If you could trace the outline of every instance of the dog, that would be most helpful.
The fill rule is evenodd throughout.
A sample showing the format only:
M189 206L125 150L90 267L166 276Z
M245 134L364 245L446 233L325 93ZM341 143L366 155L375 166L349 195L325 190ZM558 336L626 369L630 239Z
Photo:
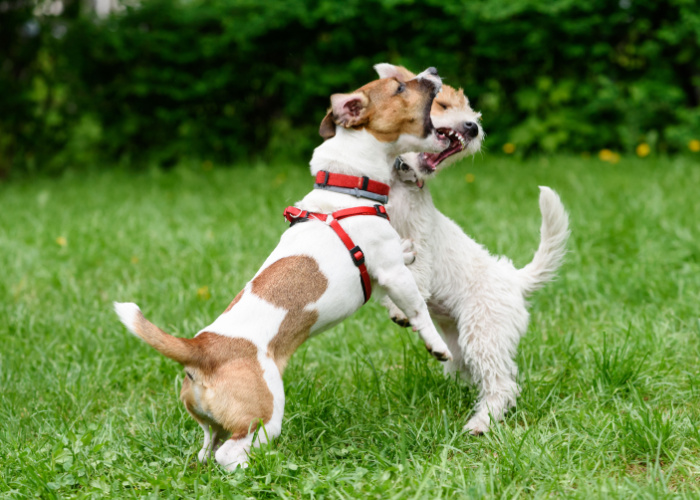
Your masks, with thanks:
M557 194L547 187L540 187L539 203L542 216L541 241L532 261L521 269L516 269L508 258L489 255L488 251L469 237L452 221L436 209L425 182L443 168L479 151L484 134L480 122L480 114L472 110L463 91L443 85L442 91L433 102L431 116L434 126L452 139L450 146L438 154L429 152L405 154L398 159L391 185L391 200L387 207L392 224L402 237L413 242L415 261L409 266L434 318L438 323L454 358L443 366L447 376L459 373L463 380L473 382L479 389L478 401L473 415L463 428L474 435L487 432L492 419L501 420L508 409L515 405L519 390L516 380L517 368L514 358L520 338L526 331L529 320L526 298L553 278L563 259L568 235L568 216ZM386 64L376 68L381 78L411 79L414 75L404 68ZM403 326L411 323L387 297L383 301L393 320Z
M393 78L378 79L349 94L333 94L330 108L319 129L326 141L314 150L310 165L312 174L326 178L357 179L362 185L350 195L321 184L285 213L290 221L305 220L284 232L279 243L257 273L218 318L192 338L175 338L145 319L136 303L115 303L115 309L126 328L166 356L185 366L181 398L187 410L204 430L204 444L197 457L204 463L211 455L228 470L247 466L249 449L280 435L285 401L282 373L291 355L309 337L326 330L353 314L368 298L366 287L373 284L392 298L424 340L429 351L440 360L452 359L448 348L437 331L411 273L405 265L401 239L385 216L341 217L339 210L363 211L371 215L382 215L383 205L360 195L371 196L368 185L390 182L395 156L414 150L440 151L449 144L449 139L435 130L430 119L431 104L442 83L433 67L411 79L399 81ZM364 266L370 281L358 280L358 270ZM334 228L338 224L350 243Z

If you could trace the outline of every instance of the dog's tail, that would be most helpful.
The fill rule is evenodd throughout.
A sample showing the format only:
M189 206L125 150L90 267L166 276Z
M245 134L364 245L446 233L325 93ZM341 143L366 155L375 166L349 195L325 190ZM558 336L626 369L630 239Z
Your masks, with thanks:
M114 308L121 321L128 329L132 333L140 338L162 354L184 365L189 365L194 363L196 359L197 348L196 344L189 339L175 337L165 332L147 320L143 315L139 307L133 303L122 303L114 302Z
M518 271L523 281L523 290L526 296L537 290L553 278L557 270L560 266L566 253L565 246L570 233L568 227L568 215L558 195L551 189L541 185L539 203L542 216L541 232L541 241L532 261Z

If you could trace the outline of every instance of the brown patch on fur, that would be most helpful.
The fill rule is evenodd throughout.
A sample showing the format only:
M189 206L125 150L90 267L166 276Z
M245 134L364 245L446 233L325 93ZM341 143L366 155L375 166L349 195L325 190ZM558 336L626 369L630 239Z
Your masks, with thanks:
M146 319L139 310L134 318L133 325L133 329L140 338L162 354L176 361L181 364L186 364L190 362L192 358L193 339L181 338L175 337L168 334Z
M328 280L321 271L315 259L307 256L300 255L296 256L285 257L273 263L265 269L253 280L251 290L256 295L277 307L290 311L300 309L318 300L328 287Z
M325 140L329 139L335 136L336 132L336 126L332 116L332 110L329 110L324 118L321 123L319 129L319 133L321 137Z
M365 129L369 132L378 140L384 142L395 142L401 134L409 134L424 137L428 131L426 125L429 121L428 117L432 96L429 83L421 80L412 80L405 82L405 91L397 93L400 83L396 78L384 78L369 83L352 93L364 95L368 104L362 108L361 115L357 120L357 124L351 126L355 129ZM324 118L319 131L322 137L326 139L335 136L335 125L340 124L336 115L332 113ZM329 122L329 115L332 119L332 123Z
M468 99L464 94L461 88L457 90L449 85L443 84L441 92L434 99L431 109L431 115L439 116L448 110L454 108L471 110ZM398 80L405 82L415 78L416 75L406 68L402 66L394 66L395 75Z
M278 368L282 373L292 353L308 338L311 329L318 319L318 312L303 310L307 305L316 302L327 289L328 281L326 277L321 271L315 259L307 256L290 256L276 261L260 273L252 282L252 292L273 305L288 311L277 333L268 346L268 353L276 362Z
M431 110L431 115L438 116L452 109L467 109L471 111L467 97L464 94L462 89L455 90L454 88L447 85L443 85L442 92L438 94L433 102Z
M225 310L224 313L228 312L239 302L242 297L244 293L244 290L241 290L235 297L233 300Z
M241 338L231 338L204 331L192 340L193 350L193 362L185 367L193 376L193 381L186 376L181 389L181 399L190 413L197 421L221 426L233 436L243 437L256 428L261 419L265 424L270 420L273 410L273 396L264 378L264 372L257 358L258 349L251 341Z
M285 317L281 325L278 333L272 340L268 346L268 353L275 361L280 372L283 372L290 357L303 342L308 339L310 330L318 319L318 311L311 311L298 310L296 311L290 311Z
M212 414L221 416L217 419L219 424L231 433L233 439L239 439L256 429L261 419L264 424L269 422L272 416L273 408L273 397L264 378L264 374L259 362L256 358L242 358L231 361L220 366L216 374L216 383L206 392L206 399Z

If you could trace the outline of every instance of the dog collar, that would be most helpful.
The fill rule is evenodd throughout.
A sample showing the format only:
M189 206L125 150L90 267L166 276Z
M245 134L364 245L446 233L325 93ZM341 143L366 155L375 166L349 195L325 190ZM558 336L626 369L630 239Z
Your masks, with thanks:
M361 177L332 173L322 170L316 174L314 189L322 189L352 195L359 198L364 198L384 204L388 203L388 196L390 189L389 185L374 181L365 176Z
M398 156L395 161L394 164L394 168L399 171L405 171L409 169L407 165L401 157L402 156ZM415 183L418 188L423 189L425 182L421 179L419 179L415 181Z
M310 212L293 206L287 207L284 212L284 216L290 223L290 227L297 223L315 219L326 223L330 228L334 230L349 252L353 262L359 270L364 297L366 303L371 296L371 281L365 263L365 257L363 251L353 241L340 225L337 221L344 218L363 215L378 216L389 220L388 213L383 205L375 205L371 207L364 206L360 207L354 207L337 211L330 214Z

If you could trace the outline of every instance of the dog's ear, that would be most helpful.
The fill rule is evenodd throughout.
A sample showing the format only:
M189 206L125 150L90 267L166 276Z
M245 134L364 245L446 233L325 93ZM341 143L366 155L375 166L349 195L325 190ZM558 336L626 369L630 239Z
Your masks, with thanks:
M348 128L357 126L366 122L367 118L367 108L369 104L369 100L365 94L361 92L356 92L351 94L333 94L331 97L331 108L332 118L335 124Z
M324 140L327 140L335 136L336 132L336 125L333 120L332 113L330 109L322 121L319 129L319 133Z
M380 63L373 66L380 78L395 78L401 82L405 82L415 78L417 76L403 66L397 66L387 63Z

